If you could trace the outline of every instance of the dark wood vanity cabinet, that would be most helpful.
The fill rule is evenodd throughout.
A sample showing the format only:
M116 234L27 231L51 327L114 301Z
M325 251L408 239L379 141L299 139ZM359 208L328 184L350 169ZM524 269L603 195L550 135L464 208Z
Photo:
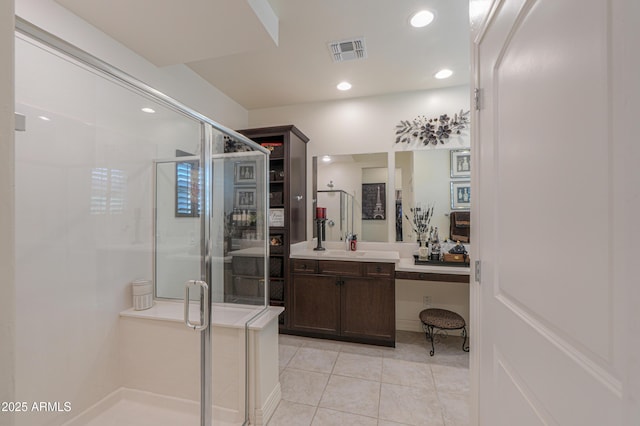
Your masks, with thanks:
M394 263L381 263L322 260L291 259L292 271L291 330L299 334L390 346L395 346L395 294Z

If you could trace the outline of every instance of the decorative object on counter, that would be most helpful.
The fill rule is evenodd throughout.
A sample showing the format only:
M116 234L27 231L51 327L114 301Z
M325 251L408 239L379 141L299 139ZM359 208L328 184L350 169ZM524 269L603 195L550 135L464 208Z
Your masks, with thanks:
M427 242L426 238L422 239L422 237L420 241L420 246L418 250L418 259L422 261L428 260L429 256L428 242Z
M443 259L446 262L464 263L468 263L468 256L466 248L458 240L457 243L454 247L449 250L449 252L444 254Z
M439 228L435 227L429 238L429 247L430 251L429 258L433 261L437 261L441 260L441 247L438 233L438 229Z
M326 219L320 218L315 219L315 220L317 228L317 246L312 250L317 251L322 251L326 250L322 245L322 241L324 240L325 230L325 225Z
M469 179L464 181L451 181L451 209L456 210L469 210L471 206L471 194L471 185Z
M349 242L350 251L356 251L357 249L357 235L355 234L353 234L350 239Z
M470 178L471 174L471 164L470 160L471 154L469 149L462 150L450 150L450 177L455 179L456 178Z
M316 220L315 218L317 229L317 245L314 251L322 251L327 250L322 246L322 242L325 240L325 236L326 228L325 230L326 218L326 208L322 207L316 207Z
M351 249L351 239L353 238L353 234L351 232L347 232L345 236L345 251L350 251Z
M132 287L133 305L134 310L145 310L151 308L153 305L153 286L151 281L147 280L134 280L131 284Z
M465 112L461 109L459 113L455 114L453 119L446 114L440 115L439 118L426 118L426 116L420 116L411 121L402 121L396 127L396 143L409 143L416 140L421 142L425 145L433 144L431 145L443 144L449 139L450 135L459 135L463 129L467 128L470 122L469 118L470 112L469 110Z
M426 239L426 235L429 230L429 225L432 218L433 214L434 205L429 206L425 207L420 203L414 208L409 209L412 216L411 220L405 212L405 217L410 224L413 230L417 236L419 246L422 239Z

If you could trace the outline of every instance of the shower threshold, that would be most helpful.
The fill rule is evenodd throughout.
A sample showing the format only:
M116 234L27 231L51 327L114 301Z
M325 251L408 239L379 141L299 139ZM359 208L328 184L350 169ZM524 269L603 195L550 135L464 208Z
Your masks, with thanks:
M63 425L64 426L173 426L177 425L186 426L200 426L199 404L194 401L160 395L148 392L124 388L120 388L78 416ZM239 426L243 424L227 422L214 419L212 426Z

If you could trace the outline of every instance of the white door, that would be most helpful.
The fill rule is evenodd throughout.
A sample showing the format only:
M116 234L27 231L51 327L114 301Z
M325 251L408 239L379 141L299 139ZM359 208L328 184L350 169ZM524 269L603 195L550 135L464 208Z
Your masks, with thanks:
M497 0L475 40L475 84L480 90L480 110L475 113L474 164L473 256L481 261L480 283L474 283L472 298L477 298L474 370L479 378L477 423L489 426L568 425L639 425L640 279L632 267L638 263L640 201L638 80L640 76L637 44L640 40L638 0Z

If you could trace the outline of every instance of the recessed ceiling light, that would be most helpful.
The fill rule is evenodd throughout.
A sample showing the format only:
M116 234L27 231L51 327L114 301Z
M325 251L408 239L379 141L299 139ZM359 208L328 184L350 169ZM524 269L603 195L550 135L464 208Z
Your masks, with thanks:
M143 112L151 114L156 112L155 111L155 110L151 108L147 107L145 107L141 109Z
M435 74L434 77L438 79L445 79L450 77L453 73L454 72L448 69L442 69Z
M322 161L325 162L329 162L331 161L331 157L329 155L325 155L322 157Z
M349 90L351 89L352 85L349 83L345 81L340 83L336 86L338 90L344 91Z
M40 119L44 121L50 121L51 119L45 116L39 116Z
M434 19L434 14L427 10L423 10L414 14L410 19L410 23L413 27L420 28L424 27L430 24Z

